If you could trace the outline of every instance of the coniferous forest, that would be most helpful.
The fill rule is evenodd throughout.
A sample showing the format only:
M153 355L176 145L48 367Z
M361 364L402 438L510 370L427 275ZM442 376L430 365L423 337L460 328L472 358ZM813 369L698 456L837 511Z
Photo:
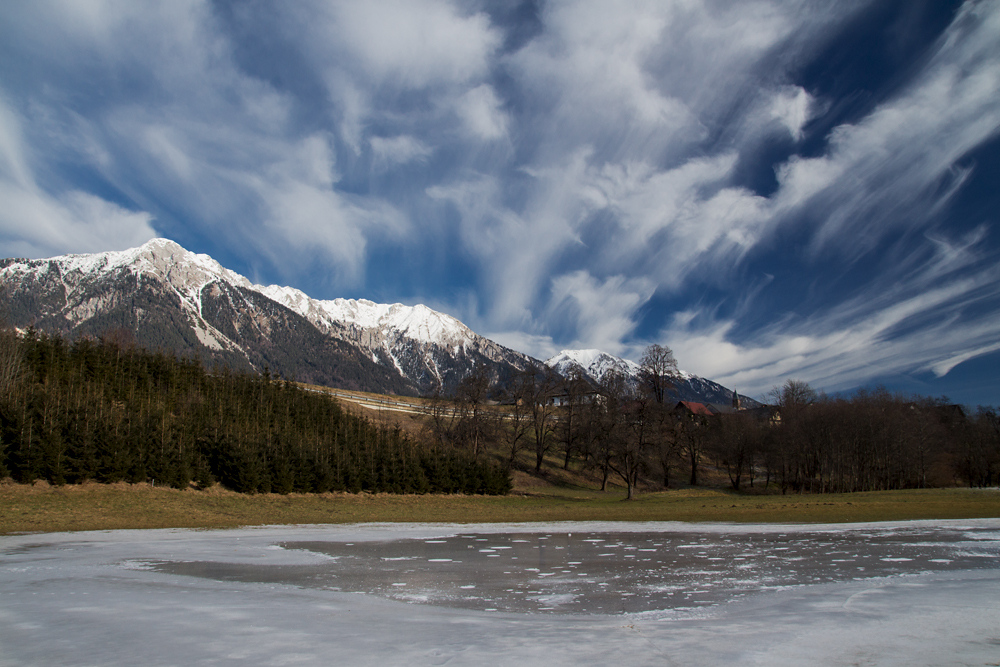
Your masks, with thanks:
M508 469L451 448L419 446L398 430L385 428L343 410L334 400L269 375L250 375L223 369L209 371L197 361L145 350L107 337L100 340L85 338L72 341L31 331L22 337L9 332L0 333L0 475L23 483L43 479L54 484L94 482L145 482L183 488L194 482L201 489L218 482L237 492L327 492L464 493L505 494L510 488Z

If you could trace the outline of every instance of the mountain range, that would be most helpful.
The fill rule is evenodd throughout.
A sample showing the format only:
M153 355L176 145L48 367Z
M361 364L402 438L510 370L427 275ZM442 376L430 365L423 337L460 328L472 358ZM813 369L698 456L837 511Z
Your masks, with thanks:
M634 384L638 384L641 368L639 364L595 349L565 350L547 360L545 364L565 376L576 366L588 380L595 384L600 382L608 372L615 370L624 375L627 380ZM724 407L732 406L734 391L710 380L679 370L677 375L672 381L672 399L682 401L694 401ZM740 397L741 403L746 407L756 407L761 405L758 401L745 397Z
M455 318L422 305L380 304L361 299L317 300L292 287L256 285L206 255L194 253L167 239L154 239L139 247L123 251L54 257L47 259L0 259L0 287L5 293L8 324L71 337L117 335L149 348L196 356L208 364L280 375L308 383L380 393L419 395L438 391L449 395L476 366L485 367L493 381L501 383L523 370L543 363L479 335ZM576 363L592 381L599 381L610 367L619 367L635 378L639 365L596 350L567 350L544 362L561 373ZM678 399L729 404L732 390L683 372L676 388Z

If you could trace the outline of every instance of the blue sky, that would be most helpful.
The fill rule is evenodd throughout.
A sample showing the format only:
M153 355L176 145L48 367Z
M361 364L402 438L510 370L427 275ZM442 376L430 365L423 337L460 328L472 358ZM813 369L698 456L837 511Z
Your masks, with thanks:
M1000 403L1000 3L908 0L471 2L428 0L348 2L41 0L0 6L0 253L32 257L127 248L163 235L261 283L293 285L318 298L346 297L429 305L454 315L485 336L543 359L563 348L594 347L637 360L651 341L671 346L682 368L758 397L792 377L831 393L874 384L974 405Z

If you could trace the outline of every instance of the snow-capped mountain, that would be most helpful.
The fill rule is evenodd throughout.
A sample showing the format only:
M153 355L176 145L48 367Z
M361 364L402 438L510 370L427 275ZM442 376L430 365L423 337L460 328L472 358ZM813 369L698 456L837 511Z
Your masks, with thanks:
M456 318L433 310L424 305L380 304L366 300L338 299L323 301L312 299L295 288L270 286L258 288L260 292L303 316L321 331L365 350L374 361L396 369L399 373L416 383L425 392L440 386L444 391L454 388L477 362L492 367L497 380L537 363L534 359L498 344L475 333Z
M390 393L425 393L439 388L448 393L477 364L485 364L499 380L536 362L529 357L479 336L454 318L423 306L385 305L362 300L315 300L295 288L256 285L204 254L196 254L167 239L155 239L126 251L64 256L41 260L0 259L0 279L9 299L7 318L16 326L70 335L103 335L114 329L131 331L141 345L197 355L210 362L275 372L308 382Z
M609 371L616 370L628 377L637 378L640 370L639 365L629 360L623 359L595 349L584 349L582 350L563 350L556 355L545 361L545 364L563 376L568 375L574 367L579 367L589 379L595 382L600 382Z
M579 367L590 381L596 384L602 381L606 373L616 369L637 385L641 369L640 364L594 349L564 350L544 362L565 377L574 366ZM675 400L695 401L718 406L731 406L734 391L714 382L680 370L675 381L671 397ZM755 407L760 404L752 399L740 397L746 407Z
M0 313L13 326L73 336L126 332L145 347L198 356L205 362L261 371L266 370L307 382L383 393L426 394L439 389L448 394L478 365L485 366L494 379L502 383L519 371L539 364L536 360L482 337L453 317L422 305L384 304L348 299L316 300L295 288L257 285L205 255L193 253L168 239L154 239L139 247L123 251L63 256L40 260L0 259L0 289L5 296L6 311ZM597 350L565 350L544 363L565 375L577 363L591 380L598 381L614 366L636 379L639 365ZM731 401L732 391L713 382L683 372L675 390L678 399L725 404Z

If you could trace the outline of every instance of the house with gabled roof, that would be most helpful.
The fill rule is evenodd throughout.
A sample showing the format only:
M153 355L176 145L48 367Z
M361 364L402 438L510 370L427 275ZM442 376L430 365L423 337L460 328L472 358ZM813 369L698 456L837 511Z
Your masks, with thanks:
M713 412L709 407L702 403L690 401L679 401L673 409L676 414L685 416L691 418L707 418L713 416Z

